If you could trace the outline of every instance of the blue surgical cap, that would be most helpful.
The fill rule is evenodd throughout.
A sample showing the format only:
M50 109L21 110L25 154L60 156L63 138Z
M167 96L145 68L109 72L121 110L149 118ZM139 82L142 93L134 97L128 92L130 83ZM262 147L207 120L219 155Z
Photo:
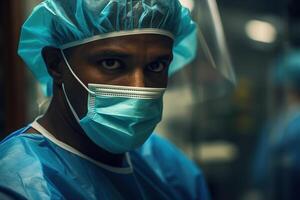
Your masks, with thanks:
M299 90L300 90L300 51L298 50L291 50L282 55L277 61L277 63L275 67L274 76L274 81L276 86L285 86Z
M197 30L196 25L191 18L189 10L181 6L179 0L45 0L34 8L32 13L22 27L18 52L28 67L33 73L40 83L45 94L48 96L52 96L52 79L47 71L46 65L42 56L42 49L47 46L55 47L62 49L82 44L104 38L143 33L155 33L168 36L174 38L174 45L173 49L174 59L170 66L169 75L171 75L179 69L190 62L196 55L197 44L196 40Z
M300 51L295 51L288 53L289 54L285 57L284 62L285 62L283 66L285 69L284 68L285 81L289 87L291 87L298 90L299 92L300 88Z

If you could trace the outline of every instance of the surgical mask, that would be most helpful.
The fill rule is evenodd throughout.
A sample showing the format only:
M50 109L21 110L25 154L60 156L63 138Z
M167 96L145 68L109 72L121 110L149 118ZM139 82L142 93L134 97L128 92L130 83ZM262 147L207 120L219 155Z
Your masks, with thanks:
M163 95L166 88L155 88L133 87L98 84L88 84L87 88L73 71L68 62L63 52L62 53L63 57L71 73L88 92L88 110L86 115L80 120L70 102L63 83L62 85L64 94L68 104L74 116L88 137L100 147L111 153L120 154L130 151L142 145L147 140L154 130L157 124L161 121L163 106Z

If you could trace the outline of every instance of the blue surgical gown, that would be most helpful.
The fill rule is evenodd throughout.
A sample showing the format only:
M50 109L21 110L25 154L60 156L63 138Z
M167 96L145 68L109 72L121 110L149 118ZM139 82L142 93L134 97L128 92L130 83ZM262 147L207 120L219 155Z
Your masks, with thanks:
M155 134L154 133L142 147L129 153L132 172L124 172L120 167L120 172L102 167L59 146L42 135L36 134L24 134L28 127L12 134L0 143L0 199L30 199L34 200L61 199L86 199L90 200L97 199L105 200L130 199L170 199L174 200L179 199L199 199L204 200L208 199L208 194L203 175L200 170L177 149L166 140ZM128 168L129 164L124 164L124 169Z
M275 120L268 123L260 139L256 154L252 175L253 186L262 191L266 199L279 200L290 200L299 199L300 175L300 106L296 107L293 107L289 110L283 113Z

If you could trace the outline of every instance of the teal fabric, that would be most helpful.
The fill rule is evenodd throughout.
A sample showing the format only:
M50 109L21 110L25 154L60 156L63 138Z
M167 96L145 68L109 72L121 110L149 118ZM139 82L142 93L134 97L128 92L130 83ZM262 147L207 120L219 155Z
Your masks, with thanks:
M147 140L154 130L157 124L161 121L163 106L163 92L158 92L161 93L160 97L151 99L144 99L128 97L108 96L103 96L100 91L99 94L93 95L89 94L88 107L88 111L86 116L80 120L80 125L89 138L102 148L112 153L116 153L117 154L127 152L140 146ZM93 92L97 91L97 87L88 87Z
M63 45L71 42L78 41L98 35L115 32L147 28L152 28L164 30L173 34L175 38L173 52L174 56L174 60L171 64L169 72L170 75L184 66L192 60L196 54L197 44L196 40L197 36L197 29L195 24L191 18L189 10L182 7L178 0L74 0L70 1L66 0L45 0L33 9L32 13L22 27L18 52L40 83L45 94L51 97L52 93L52 80L48 73L43 59L41 53L43 48L47 46L51 46L59 48Z
M164 139L154 134L149 139L142 147L137 150L130 152L131 161L133 166L133 172L128 174L113 173L96 165L91 162L63 149L50 141L41 135L35 134L22 134L27 129L23 129L14 133L0 143L0 199L28 199L32 200L63 199L86 199L90 200L97 199L106 200L131 199L191 199L204 200L208 199L208 195L207 190L202 172L176 148ZM128 165L124 164L124 168Z
M279 86L287 86L291 88L299 90L300 84L300 50L296 49L298 50L292 50L287 52L277 60L277 62L273 71L273 79L274 85Z

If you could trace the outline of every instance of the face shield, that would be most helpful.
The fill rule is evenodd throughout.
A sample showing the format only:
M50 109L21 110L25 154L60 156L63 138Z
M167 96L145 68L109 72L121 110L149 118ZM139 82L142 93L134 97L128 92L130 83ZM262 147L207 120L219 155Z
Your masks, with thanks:
M182 69L175 79L174 84L181 88L189 88L189 92L191 96L188 101L198 102L198 103L222 97L232 90L236 83L236 79L230 56L227 48L223 28L216 1L212 0L201 0L197 1L191 0L181 0L182 5L187 6L191 11L193 19L197 25L197 38L195 42L197 43L197 49L195 57L192 62ZM177 85L176 81L181 83Z
M198 37L199 47L198 54L196 57L196 65L199 65L198 70L200 75L199 79L195 78L194 81L194 85L203 85L202 87L207 89L203 92L207 94L207 98L219 97L223 95L230 90L234 86L236 82L235 75L229 54L226 43L223 29L221 20L216 2L213 0L200 0L196 6L201 9L195 10L195 21L199 26Z
M197 34L195 42L197 43L197 49L194 60L184 68L177 72L170 80L169 87L165 95L164 114L163 123L159 126L157 131L169 136L175 143L183 148L186 152L190 152L189 147L184 141L188 141L192 143L196 142L198 137L206 137L205 133L199 134L203 126L209 123L207 114L206 105L210 105L220 101L234 90L236 79L230 56L228 51L219 11L215 0L181 0L181 3L190 9L194 20L197 26ZM214 106L216 110L219 109Z

